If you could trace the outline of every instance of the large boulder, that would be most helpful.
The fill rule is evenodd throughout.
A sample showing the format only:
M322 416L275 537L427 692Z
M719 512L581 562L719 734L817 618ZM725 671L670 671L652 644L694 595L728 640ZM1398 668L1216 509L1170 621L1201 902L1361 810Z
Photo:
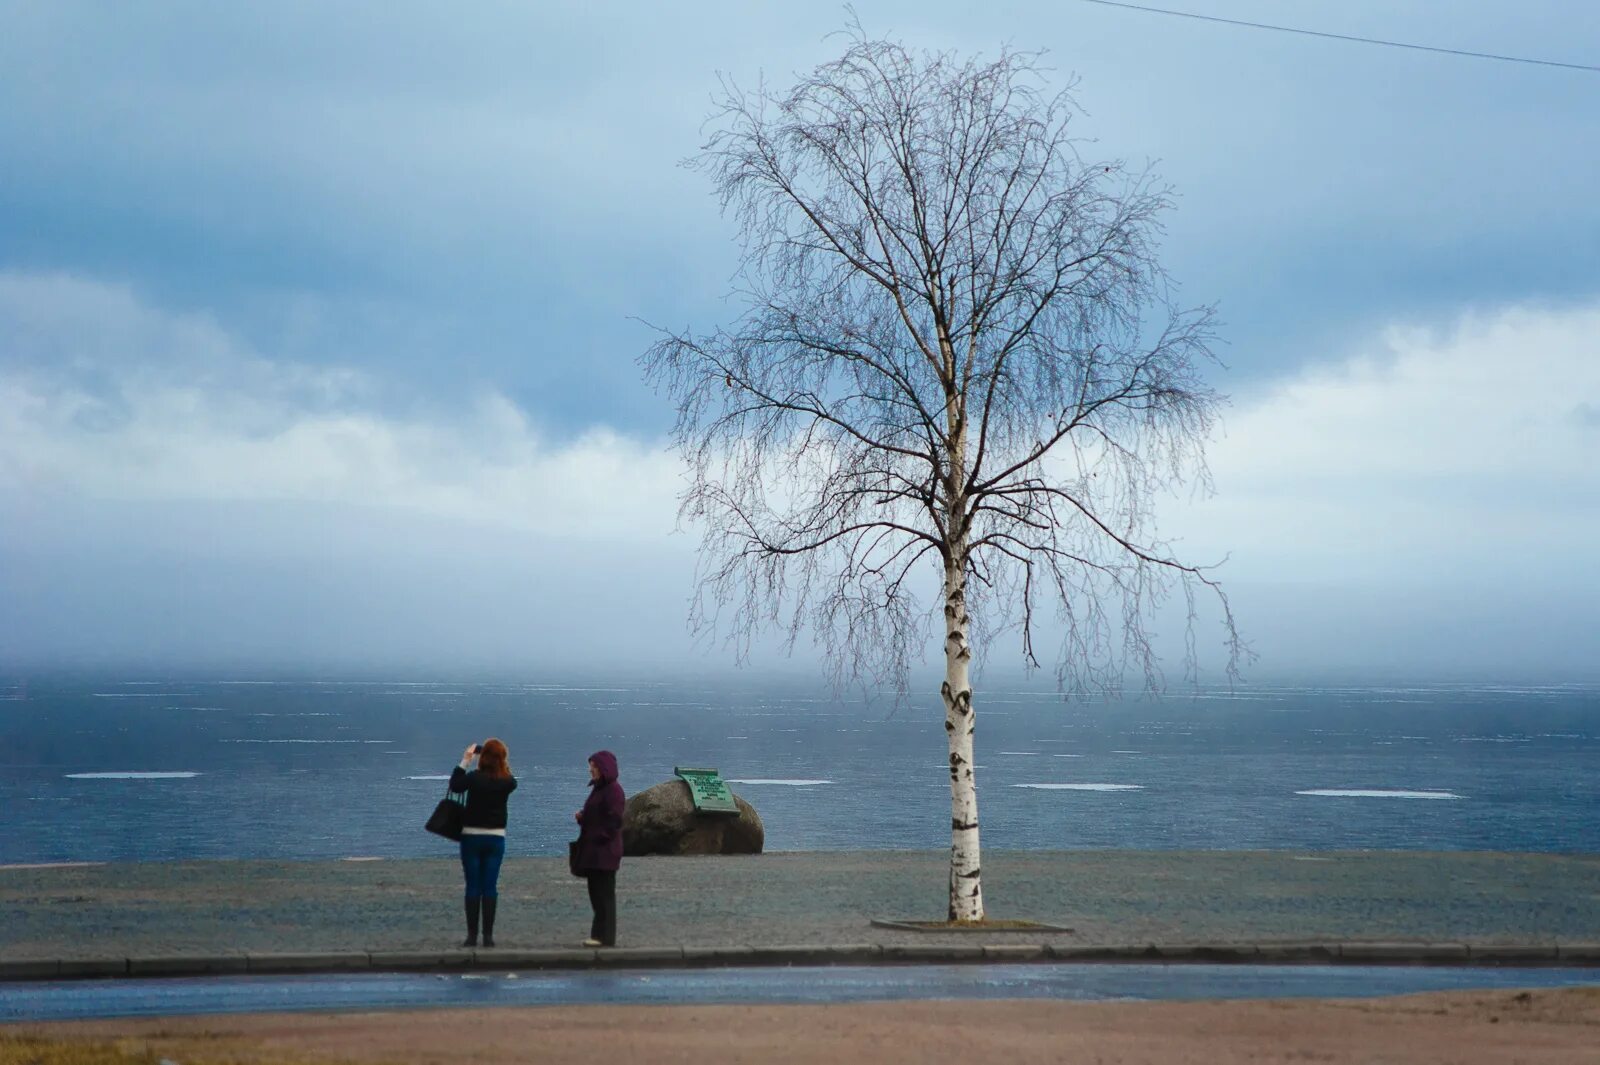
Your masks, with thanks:
M624 856L649 855L756 854L762 851L764 843L764 827L756 810L740 796L734 795L739 815L697 812L694 808L688 783L676 777L634 794L626 800L623 828Z

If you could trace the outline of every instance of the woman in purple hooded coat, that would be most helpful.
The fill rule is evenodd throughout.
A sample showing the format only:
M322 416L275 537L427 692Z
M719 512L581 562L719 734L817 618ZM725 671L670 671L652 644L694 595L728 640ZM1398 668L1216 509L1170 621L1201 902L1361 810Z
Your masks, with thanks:
M618 766L615 754L602 750L592 755L588 760L591 792L582 810L574 815L581 829L578 842L577 867L587 879L588 892L594 914L590 937L583 942L585 947L610 947L615 945L616 931L615 883L623 852L622 830L625 796L618 780Z

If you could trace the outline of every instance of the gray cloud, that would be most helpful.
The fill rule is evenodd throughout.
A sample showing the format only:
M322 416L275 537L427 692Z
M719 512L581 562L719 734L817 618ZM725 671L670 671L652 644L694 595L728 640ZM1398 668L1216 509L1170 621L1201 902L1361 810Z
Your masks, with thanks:
M0 662L55 656L190 656L216 661L673 661L698 654L680 628L693 570L688 537L671 538L674 469L658 443L671 412L640 383L632 358L649 339L630 314L673 326L726 321L732 235L698 177L674 165L700 143L716 71L777 84L835 52L843 11L726 3L683 8L476 4L467 13L419 3L220 5L13 5L0 52L0 519L0 602ZM1221 301L1236 409L1213 454L1221 496L1175 513L1167 529L1201 557L1228 555L1243 622L1273 663L1582 664L1597 589L1565 560L1595 539L1593 312L1600 262L1593 252L1600 127L1584 75L1257 34L1070 3L857 3L865 28L936 48L1046 47L1063 83L1080 75L1085 155L1153 159L1181 193L1166 255L1188 301ZM1600 51L1600 8L1552 0L1410 8L1363 0L1295 16L1333 31L1582 61ZM1212 13L1284 22L1281 4L1228 0Z
M592 420L660 429L667 415L639 382L631 358L648 339L629 315L673 325L720 321L732 258L729 231L699 178L674 164L699 146L717 71L776 84L836 51L843 9L716 4L681 10L484 3L463 14L423 4L274 4L270 17L237 6L194 3L151 9L32 6L13 11L0 52L0 140L9 156L0 177L0 267L54 269L130 284L162 304L205 310L271 356L374 367L442 389L484 383L503 389L550 423L577 431ZM1086 153L1156 159L1183 196L1170 225L1169 261L1189 300L1222 302L1237 383L1283 372L1398 316L1447 313L1464 302L1583 295L1600 288L1600 268L1586 234L1600 135L1574 74L1256 33L1070 3L993 7L885 2L857 5L866 28L931 46L992 51L1003 42L1049 49L1061 81L1080 75ZM1600 50L1600 14L1557 1L1454 5L1450 19L1370 0L1302 16L1334 30L1563 58ZM1276 6L1235 0L1216 14L1283 18Z

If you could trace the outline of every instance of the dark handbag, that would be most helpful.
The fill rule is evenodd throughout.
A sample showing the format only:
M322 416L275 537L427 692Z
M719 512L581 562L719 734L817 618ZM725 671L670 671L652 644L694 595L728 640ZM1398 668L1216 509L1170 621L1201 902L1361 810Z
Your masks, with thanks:
M569 872L574 876L583 877L586 873L580 866L579 851L581 836L580 839L569 841L568 854Z
M427 831L454 841L462 839L466 797L464 793L448 792L446 796L439 801L424 826Z

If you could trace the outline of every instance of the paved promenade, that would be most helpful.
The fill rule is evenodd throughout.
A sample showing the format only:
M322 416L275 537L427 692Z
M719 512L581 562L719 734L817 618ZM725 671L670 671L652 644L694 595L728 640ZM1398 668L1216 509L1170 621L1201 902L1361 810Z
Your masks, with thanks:
M455 951L462 933L459 866L452 860L137 863L45 868L0 867L0 977L25 978L133 973L503 965L681 964L824 961L1156 957L1190 959L1499 962L1600 965L1600 856L1391 852L989 852L983 869L991 919L1028 919L1072 928L1073 932L917 932L874 926L874 918L933 920L943 918L947 859L942 852L827 852L627 860L619 879L619 950L577 950L589 927L585 887L555 859L509 859L503 869L496 951Z

